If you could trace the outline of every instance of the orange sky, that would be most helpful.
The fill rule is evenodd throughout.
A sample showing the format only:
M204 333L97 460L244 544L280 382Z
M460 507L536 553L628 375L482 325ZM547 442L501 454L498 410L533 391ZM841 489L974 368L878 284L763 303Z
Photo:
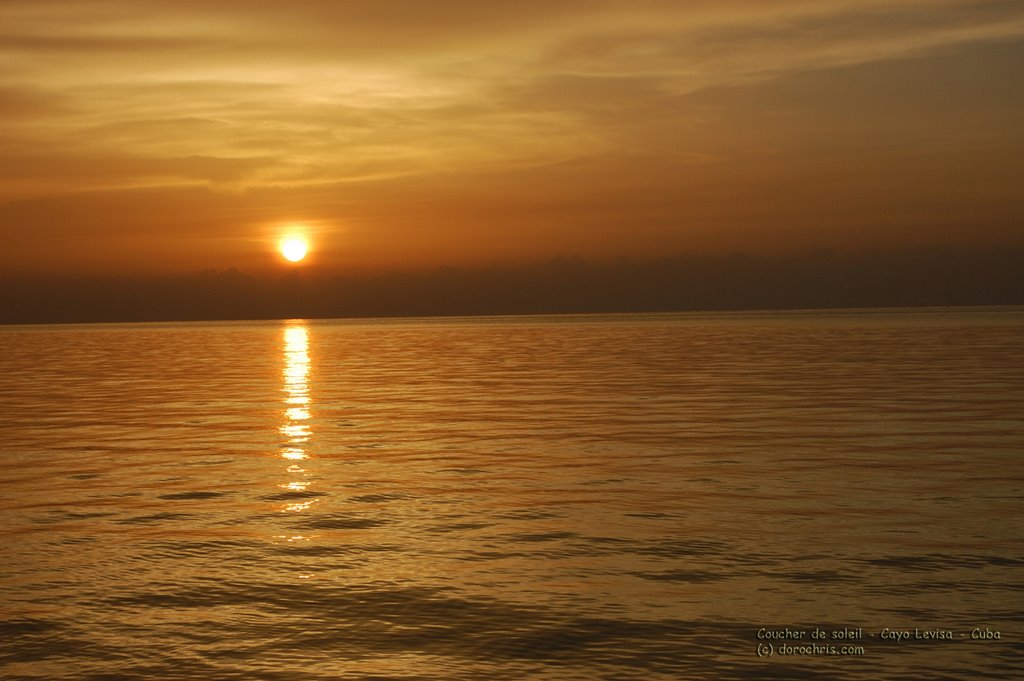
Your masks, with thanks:
M343 271L518 262L564 254L588 258L738 251L765 253L806 250L1024 243L1024 3L980 0L692 0L374 1L36 0L0 3L0 271L13 274L170 273L232 267L257 272L274 264L278 237L299 224L313 242L312 266Z

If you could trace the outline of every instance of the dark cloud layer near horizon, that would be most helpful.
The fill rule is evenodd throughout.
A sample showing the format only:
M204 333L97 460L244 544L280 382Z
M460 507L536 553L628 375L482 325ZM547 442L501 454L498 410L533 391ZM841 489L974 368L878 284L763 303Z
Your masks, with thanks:
M0 2L0 274L31 279L174 275L234 267L264 277L281 268L272 251L279 236L294 229L308 234L314 248L308 266L320 273L428 272L442 266L507 267L567 254L598 262L676 254L748 253L757 258L833 251L1008 248L1024 245L1024 88L1024 5L1003 0L672 1L414 2L71 0Z
M490 268L440 268L425 272L398 272L361 276L302 271L258 276L233 268L177 277L15 278L0 279L0 324L88 322L232 320L316 318L653 312L994 305L1024 305L1024 248L948 249L847 253L825 251L797 256L753 256L741 253L666 257L647 261L588 262L577 258L556 257L544 263Z

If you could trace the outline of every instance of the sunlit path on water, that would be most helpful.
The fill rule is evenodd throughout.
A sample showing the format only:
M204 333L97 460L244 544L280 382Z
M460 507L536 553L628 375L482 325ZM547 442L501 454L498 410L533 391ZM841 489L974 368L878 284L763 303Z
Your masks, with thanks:
M283 329L283 346L282 369L284 401L284 420L279 430L286 439L280 456L290 462L288 468L289 482L280 486L288 493L294 493L294 499L282 506L283 511L293 513L305 511L315 504L319 499L315 497L307 498L310 459L307 448L313 434L309 422L311 417L309 331L303 321L291 321ZM307 538L300 535L282 537L293 541Z

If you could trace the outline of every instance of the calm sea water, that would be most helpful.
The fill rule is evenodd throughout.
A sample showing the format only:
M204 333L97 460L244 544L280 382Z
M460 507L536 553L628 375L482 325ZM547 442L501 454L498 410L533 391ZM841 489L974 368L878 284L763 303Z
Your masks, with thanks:
M935 310L11 327L0 329L0 677L7 679L878 679L1008 678L1024 669L1024 309ZM801 635L802 639L759 638L761 628Z

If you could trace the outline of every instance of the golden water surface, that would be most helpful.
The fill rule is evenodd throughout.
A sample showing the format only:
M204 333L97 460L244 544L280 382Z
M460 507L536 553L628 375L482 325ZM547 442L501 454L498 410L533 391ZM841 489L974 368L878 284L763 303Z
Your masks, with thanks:
M113 325L0 328L0 678L9 679L472 679L1008 678L1022 668L1024 530L1024 311L985 309ZM852 654L778 654L759 658L759 629L812 630L863 629ZM954 640L914 639L915 631L953 631ZM910 641L881 638L882 630L911 632ZM999 640L971 639L974 629L1000 633Z

